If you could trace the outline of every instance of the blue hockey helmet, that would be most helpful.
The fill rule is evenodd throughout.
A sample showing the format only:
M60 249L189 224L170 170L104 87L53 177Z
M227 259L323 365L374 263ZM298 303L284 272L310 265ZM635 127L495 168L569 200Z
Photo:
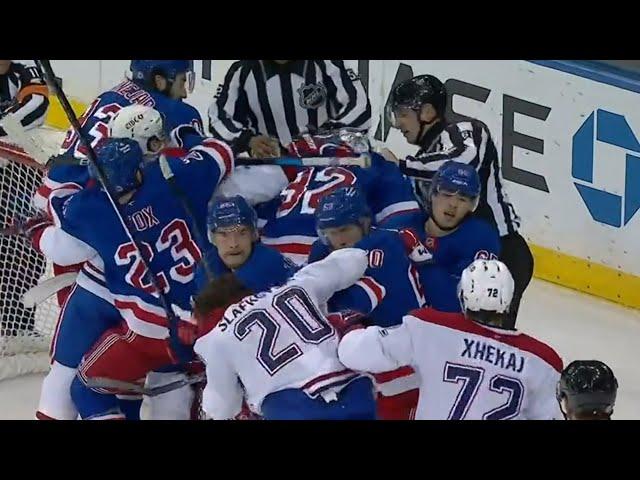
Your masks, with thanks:
M371 218L372 214L365 197L361 190L355 187L342 187L328 194L321 199L315 212L316 228L319 236L326 244L326 239L322 233L323 229L334 228L354 224L364 227L362 220L364 218Z
M139 187L142 182L141 172L143 159L143 153L139 145L135 140L120 138L108 138L99 144L95 151L98 163L102 170L111 189L119 197ZM97 170L92 162L89 166L89 173L91 177L98 178Z
M473 210L477 209L481 190L480 179L477 170L472 166L468 164L455 161L448 161L440 167L432 179L428 193L428 197L425 202L430 208L431 198L434 194L441 191L455 193L469 198L474 200Z
M225 197L223 196L215 198L209 205L207 219L208 237L213 244L213 235L219 228L232 228L242 226L250 226L257 234L257 215L255 211L242 196L237 195L232 197Z
M188 93L192 93L195 85L195 78L193 64L193 60L131 60L130 67L132 75L132 80L143 85L152 85L153 75L163 75L169 82L173 82L179 73L186 73L186 88Z

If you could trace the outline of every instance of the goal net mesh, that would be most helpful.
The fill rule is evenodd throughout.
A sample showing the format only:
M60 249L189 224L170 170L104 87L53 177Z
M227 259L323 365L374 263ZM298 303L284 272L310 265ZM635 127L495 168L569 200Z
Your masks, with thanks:
M34 250L28 240L22 237L0 235L0 380L26 374L47 371L49 364L49 349L56 325L59 309L55 295L28 309L22 302L23 295L33 287L52 276L52 266L43 255ZM44 171L39 165L19 148L7 142L0 141L0 220L2 229L8 227L14 219L33 216L36 212L31 201L36 190L42 182ZM36 133L43 139L48 151L55 154L63 133L41 129Z

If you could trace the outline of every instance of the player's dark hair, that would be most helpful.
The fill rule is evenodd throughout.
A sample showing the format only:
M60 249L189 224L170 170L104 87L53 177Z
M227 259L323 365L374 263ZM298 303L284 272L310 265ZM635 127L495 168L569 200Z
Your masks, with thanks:
M197 316L204 317L216 309L224 308L241 300L241 299L254 293L253 291L242 283L234 273L225 273L207 284L199 293L194 300L194 311Z
M481 310L479 311L466 310L465 316L472 320L487 326L494 327L503 328L507 321L508 317L508 313L499 313L492 311Z

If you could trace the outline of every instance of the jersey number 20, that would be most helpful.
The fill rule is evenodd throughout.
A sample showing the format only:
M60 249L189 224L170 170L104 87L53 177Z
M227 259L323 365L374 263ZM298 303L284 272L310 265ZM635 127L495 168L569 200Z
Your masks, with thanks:
M298 287L291 287L274 297L272 304L278 317L274 318L267 310L256 310L248 315L235 325L234 334L241 341L245 339L255 327L261 329L259 346L256 358L265 370L272 376L285 366L303 354L299 346L293 342L279 351L275 352L275 345L282 326L286 324L291 327L296 334L303 342L311 344L319 344L333 335L333 329L319 312L304 290Z

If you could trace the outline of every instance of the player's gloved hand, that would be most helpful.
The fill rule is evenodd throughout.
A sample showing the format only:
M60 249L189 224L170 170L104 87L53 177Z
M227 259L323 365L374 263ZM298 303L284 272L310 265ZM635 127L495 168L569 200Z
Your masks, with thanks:
M321 125L315 133L319 133L328 132L339 130L346 127L347 126L343 123L332 120L327 120L326 122Z
M14 219L11 226L5 230L5 234L16 235L20 235L26 237L32 244L35 249L39 251L38 242L40 237L45 229L49 226L53 225L53 220L43 212L33 217L25 219Z
M188 321L180 321L178 327L178 336L181 342L185 345L193 345L198 337L198 326L196 323L192 323Z
M260 420L263 418L258 415L252 412L249 408L247 404L243 401L242 409L241 410L239 414L234 417L234 420Z
M173 142L180 147L189 150L195 146L199 145L203 141L204 137L193 125L185 124L177 127L170 132L170 137Z
M303 134L301 137L297 138L287 146L287 150L291 155L302 158L309 157L351 157L359 155L348 145L344 144L336 135L315 135Z
M276 157L280 155L280 151L279 144L277 140L264 135L258 135L251 138L249 141L250 156L257 158L265 158Z
M412 229L402 229L400 233L407 255L414 264L421 264L429 262L433 259L433 254L420 240L417 234Z
M327 317L327 319L331 325L335 328L340 338L341 338L349 332L356 329L364 328L364 322L366 318L362 313L355 311L347 310L345 311L330 313Z

